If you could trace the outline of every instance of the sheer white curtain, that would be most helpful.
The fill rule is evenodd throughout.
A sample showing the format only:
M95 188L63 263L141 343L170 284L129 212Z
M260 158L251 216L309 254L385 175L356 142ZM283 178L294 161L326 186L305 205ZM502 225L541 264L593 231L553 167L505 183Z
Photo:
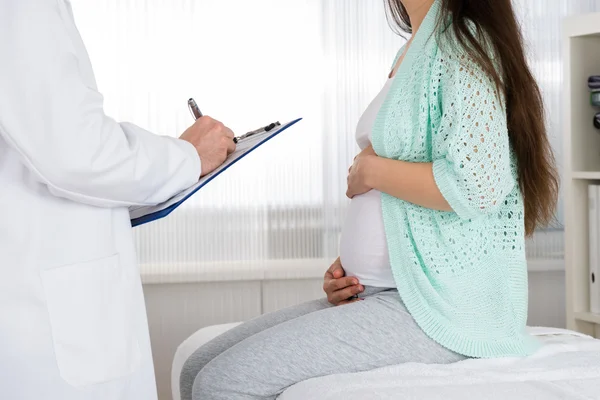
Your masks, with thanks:
M72 0L78 26L88 47L108 114L119 120L131 121L160 134L177 136L193 122L185 104L188 97L195 97L204 113L220 119L240 133L277 120L283 122L302 116L304 120L208 185L168 218L134 230L143 271L176 271L224 262L251 264L266 260L331 259L337 255L338 238L347 202L344 195L347 169L356 153L354 128L362 111L383 84L395 53L406 40L392 33L386 22L383 0L230 0ZM550 133L560 162L561 156L561 95L562 79L560 34L561 18L567 14L600 10L598 0L520 0L516 2L523 23L533 67L546 96ZM561 210L556 232L540 234L527 248L531 258L562 258Z

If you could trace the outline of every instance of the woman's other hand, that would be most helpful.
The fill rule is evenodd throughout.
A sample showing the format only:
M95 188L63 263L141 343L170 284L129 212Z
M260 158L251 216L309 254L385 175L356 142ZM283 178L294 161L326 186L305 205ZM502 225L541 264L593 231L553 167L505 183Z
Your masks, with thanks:
M327 300L332 304L336 306L347 304L358 300L360 299L350 299L354 296L364 291L364 287L360 285L357 278L353 277L345 277L345 272L341 264L340 258L338 258L325 273L323 289L327 295Z
M362 150L355 158L353 164L350 168L347 180L348 188L346 194L348 198L352 198L357 195L363 194L371 190L372 188L367 182L367 173L370 167L369 162L377 156L371 145Z

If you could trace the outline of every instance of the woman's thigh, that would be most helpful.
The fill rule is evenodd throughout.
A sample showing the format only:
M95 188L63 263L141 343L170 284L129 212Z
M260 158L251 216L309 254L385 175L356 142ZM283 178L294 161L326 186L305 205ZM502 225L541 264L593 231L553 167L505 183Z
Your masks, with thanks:
M223 352L231 347L255 334L284 322L307 314L316 311L332 307L325 299L319 299L283 309L257 317L230 330L215 338L201 347L192 354L184 364L180 377L180 386L181 400L192 400L192 388L197 375L210 361Z
M379 293L348 305L319 310L274 326L250 337L222 353L205 366L196 379L194 386L194 400L211 399L273 399L291 385L310 378L338 373L357 372L384 366L408 362L431 363L449 363L461 360L463 357L446 349L429 338L417 325L402 303L397 293L393 290Z

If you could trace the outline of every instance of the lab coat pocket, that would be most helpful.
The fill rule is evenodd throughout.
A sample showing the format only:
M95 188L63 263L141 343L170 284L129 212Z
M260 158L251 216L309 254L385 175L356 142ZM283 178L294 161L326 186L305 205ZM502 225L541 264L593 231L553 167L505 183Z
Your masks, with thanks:
M73 386L80 387L102 383L124 377L136 371L140 364L140 349L136 339L133 310L134 282L127 272L121 268L118 254L104 259L42 271L42 278L50 320L58 368L63 379Z

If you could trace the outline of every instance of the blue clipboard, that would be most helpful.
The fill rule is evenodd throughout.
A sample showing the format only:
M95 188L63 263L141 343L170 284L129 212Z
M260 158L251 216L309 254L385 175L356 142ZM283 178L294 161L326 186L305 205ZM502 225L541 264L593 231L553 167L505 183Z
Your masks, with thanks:
M199 182L190 188L182 192L165 202L156 206L130 207L130 214L132 228L138 226L166 217L199 190L240 160L253 151L301 120L302 118L297 119L282 125L268 132L262 133L247 139L247 142L241 141L238 145L238 149L243 146L243 151L233 153L227 161L220 167L211 173L199 180Z

